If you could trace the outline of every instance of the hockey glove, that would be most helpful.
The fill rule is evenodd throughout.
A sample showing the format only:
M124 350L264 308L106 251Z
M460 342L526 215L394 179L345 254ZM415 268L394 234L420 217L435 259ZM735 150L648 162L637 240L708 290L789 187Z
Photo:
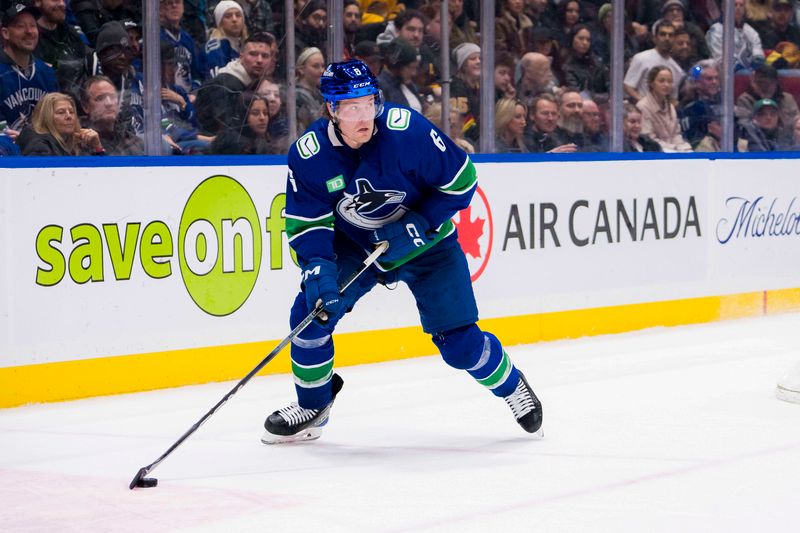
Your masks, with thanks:
M381 257L387 261L398 261L420 247L429 243L434 236L427 236L433 233L427 221L419 214L409 211L400 220L385 225L373 231L370 235L370 239L375 245L386 240L389 244L389 248Z
M304 290L309 311L313 310L320 301L324 313L318 315L321 321L326 322L341 315L344 310L344 300L338 290L337 275L338 271L335 263L318 257L309 261L305 266L303 273Z

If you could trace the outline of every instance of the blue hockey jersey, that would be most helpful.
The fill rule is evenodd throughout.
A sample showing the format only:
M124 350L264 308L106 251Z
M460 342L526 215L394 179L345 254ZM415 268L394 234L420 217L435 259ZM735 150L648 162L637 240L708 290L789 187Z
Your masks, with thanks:
M9 127L15 128L19 127L17 123L30 118L34 107L40 98L46 93L59 91L54 70L41 60L31 57L32 63L29 69L20 69L8 55L0 50L0 114L3 120L7 121Z
M286 201L286 229L290 244L302 261L317 257L334 260L333 231L340 231L367 251L373 248L368 236L372 230L400 219L409 209L421 215L439 232L431 242L394 263L380 262L381 268L392 269L404 263L456 232L451 217L469 204L477 183L475 168L466 153L419 113L405 107L387 104L382 114L375 121L375 131L372 139L357 150L347 147L329 119L318 119L290 148L288 156L289 168Z

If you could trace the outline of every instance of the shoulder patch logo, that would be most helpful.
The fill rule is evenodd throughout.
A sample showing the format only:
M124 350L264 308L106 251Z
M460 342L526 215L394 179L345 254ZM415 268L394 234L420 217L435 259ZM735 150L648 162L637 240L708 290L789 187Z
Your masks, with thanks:
M407 109L397 108L392 108L388 111L386 123L389 129L400 131L407 129L410 123L411 113Z
M305 134L297 140L296 145L301 158L308 159L320 151L320 145L314 131Z
M326 186L329 193L332 193L345 188L345 182L344 178L342 174L337 176L326 181Z

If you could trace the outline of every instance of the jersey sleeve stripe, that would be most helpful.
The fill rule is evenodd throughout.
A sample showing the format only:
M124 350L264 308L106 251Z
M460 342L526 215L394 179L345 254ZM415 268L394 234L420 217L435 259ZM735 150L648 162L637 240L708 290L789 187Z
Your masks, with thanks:
M321 229L333 231L335 218L333 214L332 213L313 219L287 215L286 218L286 231L289 241L300 235L309 231Z
M468 156L453 180L441 187L439 187L439 190L447 194L460 195L472 189L477 181L477 175L476 170L469 157Z

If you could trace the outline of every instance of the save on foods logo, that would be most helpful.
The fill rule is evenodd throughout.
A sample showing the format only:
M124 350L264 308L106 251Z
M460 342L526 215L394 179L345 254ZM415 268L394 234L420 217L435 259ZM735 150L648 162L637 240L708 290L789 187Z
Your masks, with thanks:
M100 282L110 278L130 281L134 264L138 261L147 277L159 279L171 276L176 252L180 274L189 295L199 308L215 317L232 314L244 304L255 287L262 259L262 234L260 221L255 204L246 189L237 181L227 176L218 175L207 178L195 188L187 200L180 219L177 236L161 221L94 225L86 222L69 228L67 237L63 226L49 225L40 230L36 239L36 251L43 265L37 268L36 283L42 286L55 286L68 275L75 283ZM270 269L282 269L282 242L285 223L282 214L285 204L285 194L273 197L264 229L270 244ZM106 253L110 261L110 273L103 260Z
M479 185L470 205L458 213L453 219L457 227L459 243L467 259L470 271L471 279L474 282L481 276L489 262L493 243L493 221L489 201Z

